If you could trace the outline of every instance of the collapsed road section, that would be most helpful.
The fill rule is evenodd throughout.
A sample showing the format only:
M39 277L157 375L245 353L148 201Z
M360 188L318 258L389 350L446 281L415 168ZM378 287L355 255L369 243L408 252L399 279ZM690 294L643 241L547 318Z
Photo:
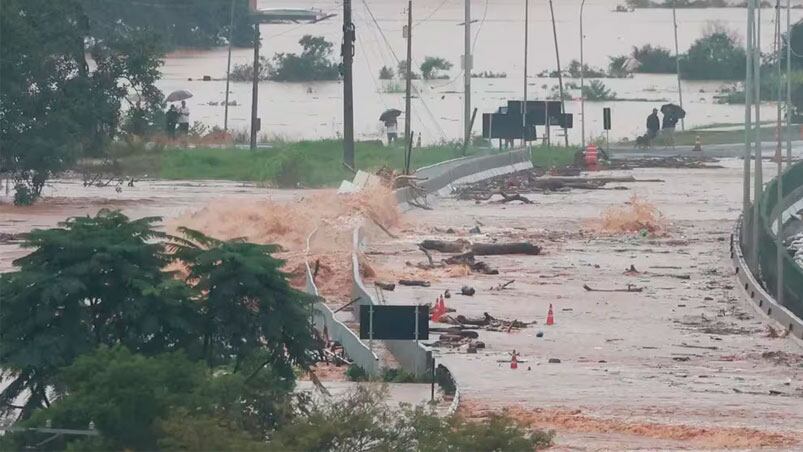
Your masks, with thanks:
M363 250L374 274L366 278L389 304L430 304L438 313L430 327L440 335L431 340L436 360L449 366L461 387L464 415L479 416L505 408L530 425L556 429L558 446L589 448L796 448L803 442L803 348L795 339L772 330L739 299L729 262L728 237L740 203L740 161L720 160L718 168L638 168L631 171L606 171L600 176L665 182L625 182L627 190L576 189L541 192L519 189L511 191L532 201L497 202L444 196L429 203L432 210L416 209L406 225L392 236L368 225ZM475 256L461 260L475 244L529 243L540 252ZM404 285L400 281L418 281L422 284Z

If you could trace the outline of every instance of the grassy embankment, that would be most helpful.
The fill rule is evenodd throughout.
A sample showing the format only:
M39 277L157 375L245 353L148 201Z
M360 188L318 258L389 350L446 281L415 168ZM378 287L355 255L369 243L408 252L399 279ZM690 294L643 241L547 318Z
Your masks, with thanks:
M247 149L231 148L166 149L159 151L138 153L117 159L114 171L127 176L147 177L174 180L228 180L256 182L285 187L300 185L307 187L326 187L337 186L343 180L352 178L353 174L342 165L342 147L340 141L331 140L280 143L271 148L252 151ZM358 169L373 171L385 166L402 171L404 163L403 149L399 147L385 147L376 143L366 142L356 144L356 160ZM444 145L414 149L411 168L414 169L463 156L462 149L454 145ZM535 147L533 164L544 168L572 163L574 150L570 148L545 148ZM489 149L470 148L468 154L475 155L497 152Z
M731 130L708 130L703 128L697 129L676 132L675 137L676 145L694 145L698 135L703 144L737 144L744 143L745 133L743 128ZM763 126L761 129L761 137L762 141L776 141L775 126ZM791 137L793 141L801 140L801 131L800 126L792 124ZM786 142L786 129L784 125L781 132L782 139Z

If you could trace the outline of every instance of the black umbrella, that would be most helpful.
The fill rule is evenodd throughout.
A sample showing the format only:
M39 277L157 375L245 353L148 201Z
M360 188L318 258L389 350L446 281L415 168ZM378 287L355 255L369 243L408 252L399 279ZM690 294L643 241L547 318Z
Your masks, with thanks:
M661 107L661 113L665 115L670 115L676 118L680 119L684 119L687 113L679 106L675 104L671 104L666 104Z
M388 109L390 110L386 110L379 118L379 121L386 122L390 122L394 121L400 116L402 112L400 110L396 109Z
M169 94L165 101L170 102L175 102L188 99L194 96L193 94L187 90L176 90Z

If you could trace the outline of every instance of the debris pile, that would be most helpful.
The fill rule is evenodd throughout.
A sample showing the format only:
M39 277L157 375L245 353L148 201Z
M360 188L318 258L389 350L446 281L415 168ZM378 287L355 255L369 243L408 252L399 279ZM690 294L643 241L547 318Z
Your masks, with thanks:
M799 233L792 236L787 239L785 245L788 252L794 259L797 264L803 269L803 233Z
M466 346L469 353L475 353L477 349L485 348L485 343L478 341L479 333L475 330L480 330L509 333L527 328L537 322L524 322L517 319L510 320L496 318L485 312L482 317L473 318L462 315L443 315L438 322L453 325L445 328L437 327L430 328L430 332L440 333L438 340L431 345L435 347L444 347L455 348Z
M698 156L669 156L667 157L656 157L639 159L613 160L609 162L608 169L615 170L628 170L638 168L664 168L707 169L720 169L724 166L710 164L718 162L718 160L710 157Z
M407 266L412 266L424 270L430 270L438 268L445 268L451 266L457 266L464 269L466 274L475 273L490 275L498 275L499 271L491 267L485 262L477 260L476 256L521 254L526 255L539 255L542 247L526 242L484 244L480 243L473 244L465 239L458 239L453 241L435 240L424 240L419 244L419 248L425 255L428 261L415 264L407 262ZM443 253L450 253L454 255L436 262L429 251L437 251Z
M658 236L664 234L668 227L668 222L662 213L652 204L634 194L624 206L614 206L610 207L603 212L600 219L596 221L594 225L597 230L607 233L639 233L646 235Z
M533 204L531 200L521 195L520 193L563 192L575 189L595 190L607 188L608 183L665 182L658 179L637 179L631 176L621 177L546 177L535 170L526 170L510 174L498 176L473 183L458 186L453 189L453 195L458 199L464 200L489 201L496 195L502 198L496 202L504 203L519 201L525 204ZM623 187L615 187L619 190Z

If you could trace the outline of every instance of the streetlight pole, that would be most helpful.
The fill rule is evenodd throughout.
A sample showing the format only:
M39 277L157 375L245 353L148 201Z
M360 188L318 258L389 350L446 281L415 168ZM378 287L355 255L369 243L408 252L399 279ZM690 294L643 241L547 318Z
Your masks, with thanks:
M523 94L523 102L521 107L522 121L522 144L523 148L527 149L527 90L528 56L528 39L529 17L529 0L525 0L525 16L524 39L524 71Z
M582 147L585 148L585 97L584 86L585 88L584 79L584 44L583 21L583 15L584 5L586 0L582 0L580 11L580 58L581 80L581 139Z
M781 21L781 5L780 0L776 0L775 33L775 41L777 64L777 72L778 84L777 93L778 97L777 101L777 144L776 148L777 168L776 184L777 192L777 209L776 254L776 301L783 306L784 287L783 268L783 257L786 252L783 246L783 185L782 181L783 167L782 137L781 133L782 115L782 107L783 91L781 57L781 44L782 40L780 19Z
M259 65L260 32L259 28L260 22L255 17L254 24L254 53L253 68L252 91L251 127L250 134L250 150L256 150L257 144L257 134L260 127L258 115L258 97L259 71L260 63Z
M754 264L754 274L759 274L759 255L758 251L759 245L760 207L763 189L763 154L761 132L760 110L761 102L761 76L760 72L761 66L761 6L759 0L753 0L755 7L756 13L754 49L753 56L754 85L755 127L754 125L755 141L754 186L754 192L752 232L752 240Z
M792 146L791 129L792 113L791 90L792 86L791 49L792 44L791 39L792 28L791 27L791 0L787 0L787 22L786 20L787 32L786 61L786 70L787 74L786 83L786 114L787 154L787 167L792 167Z
M743 174L743 219L745 220L743 232L743 238L748 256L751 257L752 247L752 236L748 230L748 225L752 223L745 222L751 216L748 214L751 204L751 170L752 148L752 99L753 89L752 85L753 73L752 64L754 16L752 0L748 0L747 7L746 60L746 73L744 90L745 94L745 108L744 137L745 148Z
M232 44L234 24L235 1L232 0L230 8L230 25L228 41L227 75L226 80L225 105L224 110L224 132L228 133L228 117L229 101L230 79L232 48Z
M549 0L549 4L552 24L554 42L555 46L557 67L559 84L559 90L561 110L561 115L565 115L565 105L563 84L557 37L556 25L552 0ZM566 125L565 118L562 118L562 127L564 134L565 146L568 147L568 132ZM549 116L547 110L547 117Z
M679 100L680 108L683 109L683 103L682 90L680 68L679 58L678 37L678 28L676 14L676 9L674 5L672 10L673 14L674 34L675 53L676 59L676 68L678 91ZM681 127L684 132L685 130L685 122L684 118L681 118Z
M405 149L409 148L409 144L412 140L411 133L411 104L412 72L412 0L408 0L407 40L406 80L405 113Z
M464 72L464 132L463 155L466 155L470 141L471 136L471 71L473 65L471 51L471 7L471 0L465 0L465 20L464 39L465 43L463 68Z

